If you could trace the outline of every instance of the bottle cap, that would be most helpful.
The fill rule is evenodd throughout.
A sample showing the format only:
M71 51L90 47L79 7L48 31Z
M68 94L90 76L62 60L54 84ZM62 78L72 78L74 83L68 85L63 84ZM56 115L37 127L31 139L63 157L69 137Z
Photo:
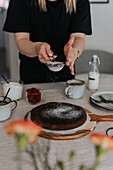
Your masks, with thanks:
M100 60L98 56L99 55L93 55L92 62L97 63L99 66L100 64Z

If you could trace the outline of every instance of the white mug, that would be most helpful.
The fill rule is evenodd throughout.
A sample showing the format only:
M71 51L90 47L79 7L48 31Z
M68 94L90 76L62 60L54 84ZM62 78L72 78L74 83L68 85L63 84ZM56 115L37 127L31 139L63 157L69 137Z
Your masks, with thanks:
M11 111L15 109L17 105L17 102L16 101L12 101L10 98L6 97L5 101L3 103L4 96L0 96L0 121L3 121L9 119L11 115ZM12 102L13 104L14 105L11 104Z
M69 97L74 99L78 99L82 97L83 97L85 88L85 82L83 80L73 79L74 80L69 80L66 82L67 86L65 89L65 94Z
M12 100L17 100L21 99L23 90L23 85L15 81L11 80L10 79L9 83L4 82L0 83L2 84L3 92L4 96L5 96L9 88L10 88L10 90L7 97L8 97Z

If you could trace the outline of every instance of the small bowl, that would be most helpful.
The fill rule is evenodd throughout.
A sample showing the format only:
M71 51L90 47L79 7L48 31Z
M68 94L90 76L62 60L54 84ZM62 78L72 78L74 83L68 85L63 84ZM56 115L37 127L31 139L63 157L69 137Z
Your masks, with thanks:
M27 91L25 92L26 94L25 93L26 99L26 101L31 104L36 104L41 101L41 90L36 88L30 88L25 90Z
M48 68L52 71L57 72L63 69L63 68L65 64L62 62L55 61L53 62L47 62L46 64Z

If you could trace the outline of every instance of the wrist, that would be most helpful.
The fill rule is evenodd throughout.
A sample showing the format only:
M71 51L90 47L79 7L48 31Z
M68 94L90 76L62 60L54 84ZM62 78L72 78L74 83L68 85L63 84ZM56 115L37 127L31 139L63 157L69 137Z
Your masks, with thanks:
M34 45L36 55L38 55L40 47L42 43L43 42L35 42Z

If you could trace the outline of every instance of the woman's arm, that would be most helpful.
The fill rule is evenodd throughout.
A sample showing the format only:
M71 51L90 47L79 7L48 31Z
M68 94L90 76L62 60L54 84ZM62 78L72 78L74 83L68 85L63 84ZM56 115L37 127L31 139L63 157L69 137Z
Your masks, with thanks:
M85 44L85 34L83 33L72 33L70 37L70 38L73 37L74 37L74 41L72 45L72 47L77 49L79 53L79 55L81 55L83 51Z
M69 68L71 72L72 75L74 75L74 66L75 60L77 60L79 56L80 55L81 55L85 45L85 34L83 33L73 33L70 35L70 39L67 43L64 48L64 53L66 57L66 65L70 67Z
M54 56L53 53L50 49L50 45L44 42L34 42L30 41L30 37L29 33L15 33L15 37L17 46L20 53L27 56L32 58L33 57L38 56L40 61L40 62L45 63L49 61L50 61L50 58L52 61Z

